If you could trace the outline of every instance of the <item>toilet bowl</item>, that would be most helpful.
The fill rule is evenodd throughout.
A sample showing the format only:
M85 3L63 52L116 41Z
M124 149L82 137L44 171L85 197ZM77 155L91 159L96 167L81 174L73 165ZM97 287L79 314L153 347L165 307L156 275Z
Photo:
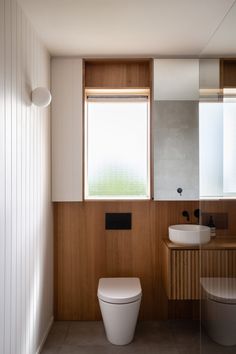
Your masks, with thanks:
M116 345L125 345L129 343L133 340L136 325L141 301L142 292L139 278L102 278L99 280L98 291L98 298L106 334L108 341Z
M202 305L202 322L210 338L219 344L227 346L231 346L236 345L236 278L216 278L201 278L201 285L203 298Z

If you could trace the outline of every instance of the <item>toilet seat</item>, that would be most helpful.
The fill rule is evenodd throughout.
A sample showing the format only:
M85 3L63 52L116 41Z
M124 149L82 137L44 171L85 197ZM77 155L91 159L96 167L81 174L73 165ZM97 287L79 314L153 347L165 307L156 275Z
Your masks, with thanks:
M210 278L201 278L201 283L202 287L207 295L208 299L210 299L220 303L227 304L236 304L236 278L223 278L214 277Z
M142 295L141 285L139 278L132 278L126 277L124 278L101 278L99 281L98 290L97 294L99 299L105 302L116 304L125 304L134 302L140 299Z

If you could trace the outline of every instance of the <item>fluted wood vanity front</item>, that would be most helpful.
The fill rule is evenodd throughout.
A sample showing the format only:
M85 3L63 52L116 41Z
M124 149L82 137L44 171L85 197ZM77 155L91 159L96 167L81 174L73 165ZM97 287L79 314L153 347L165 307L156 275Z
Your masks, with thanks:
M162 280L167 295L170 300L196 300L200 299L200 277L236 277L236 237L230 237L226 238L220 238L213 240L207 244L200 246L189 246L175 244L167 239L163 240L162 247Z

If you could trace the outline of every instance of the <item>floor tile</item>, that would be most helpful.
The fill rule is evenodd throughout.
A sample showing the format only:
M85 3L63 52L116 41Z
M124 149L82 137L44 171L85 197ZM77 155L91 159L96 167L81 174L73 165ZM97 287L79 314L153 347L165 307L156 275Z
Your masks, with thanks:
M106 346L73 346L67 345L60 348L59 354L147 354L179 354L177 348L170 346L157 346L143 345L135 346L137 345L117 346L108 345Z
M147 344L133 345L131 344L127 346L122 346L115 348L111 352L111 354L160 354L179 354L177 348L173 345L164 345L166 346L160 345L151 345Z
M44 354L53 354L58 353L59 350L61 345L64 344L68 331L70 323L69 321L55 321L53 325L45 343L44 348L42 352Z
M202 332L201 341L201 354L236 354L236 346L228 346L230 347L220 345L216 343L209 338L205 332Z
M93 345L85 346L66 345L65 345L60 348L59 354L108 354L112 353L108 347L102 346L91 346Z
M152 321L148 322L144 321L145 322L141 322L137 325L134 342L137 343L155 344L156 346L161 345L169 345L170 343L174 343L174 339L172 331L168 324L162 321Z
M42 351L41 350L41 354L58 354L60 350L61 346L48 346L46 343Z
M181 354L189 353L193 354L201 352L200 351L200 326L199 321L193 321L182 320L178 321L172 321L171 325L172 331L174 338L174 340Z
M199 321L178 320L172 321L147 321L139 322L136 329L134 341L126 346L117 346L113 345L107 341L104 330L103 323L99 321L61 322L55 322L46 341L42 354L147 354L236 354L236 347L223 347L212 341L207 335L203 329L200 330Z
M107 342L103 325L104 324L100 321L82 321L78 322L71 322L70 327L69 325L68 333L64 342L65 345L69 345L88 346L100 346L105 345L108 343Z

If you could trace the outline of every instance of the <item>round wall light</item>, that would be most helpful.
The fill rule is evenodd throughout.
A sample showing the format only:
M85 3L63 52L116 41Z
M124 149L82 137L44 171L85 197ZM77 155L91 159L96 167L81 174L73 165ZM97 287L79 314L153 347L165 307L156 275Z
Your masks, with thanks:
M32 92L32 103L37 106L40 107L46 107L50 104L51 100L52 97L50 92L47 88L43 87L36 87Z

